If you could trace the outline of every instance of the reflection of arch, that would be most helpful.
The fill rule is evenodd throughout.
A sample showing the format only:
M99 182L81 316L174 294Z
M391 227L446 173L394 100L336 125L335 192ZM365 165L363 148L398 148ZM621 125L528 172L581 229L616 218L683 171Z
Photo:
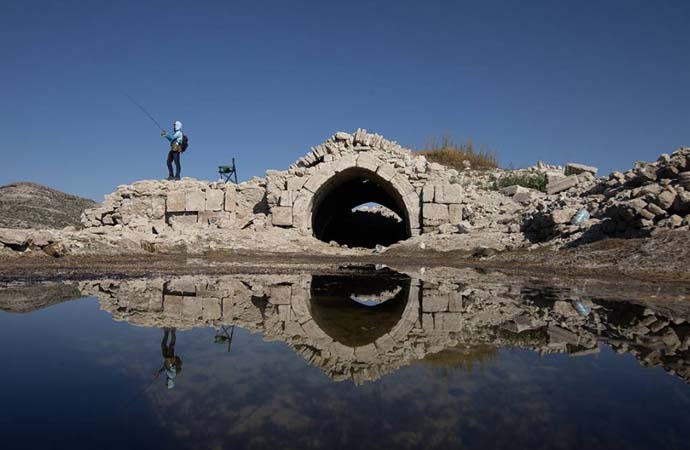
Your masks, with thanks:
M310 304L311 316L316 324L335 341L350 347L363 346L374 342L395 327L400 321L407 304L410 282L409 278L397 279L390 277L346 277L335 275L313 276L311 285ZM366 306L351 299L352 295L371 296L385 292L395 292L392 297L382 303Z
M346 345L335 340L324 330L314 318L311 302L311 295L308 290L302 295L292 296L292 302L293 320L300 323L305 333L306 342L317 343L320 348L327 349L329 353L344 362L348 361L371 362L377 361L378 357L396 347L404 346L407 336L415 325L419 324L420 318L419 289L417 284L408 279L404 290L406 295L400 300L404 306L401 312L397 314L398 320L388 331L379 336L374 341L364 345L354 346ZM354 286L358 284L357 278L352 278Z
M419 234L420 222L420 203L419 196L407 179L388 164L368 154L360 154L356 157L345 157L334 163L321 164L319 170L311 174L305 183L303 188L295 200L293 207L294 226L305 232L318 234L322 225L327 223L338 209L352 208L367 202L378 203L390 209L400 216L404 223L406 237Z

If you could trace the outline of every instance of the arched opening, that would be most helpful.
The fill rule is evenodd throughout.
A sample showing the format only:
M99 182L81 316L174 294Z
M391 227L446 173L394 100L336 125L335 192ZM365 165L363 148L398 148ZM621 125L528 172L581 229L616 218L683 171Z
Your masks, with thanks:
M378 244L387 246L411 236L408 213L401 195L392 184L371 171L357 167L352 167L335 175L318 190L313 199L311 222L314 237L326 242L334 241L343 246L373 248Z
M310 311L313 319L323 332L339 343L352 348L373 343L385 334L390 332L401 320L409 300L410 280L408 276L388 269L383 270L339 275L313 275L311 286Z

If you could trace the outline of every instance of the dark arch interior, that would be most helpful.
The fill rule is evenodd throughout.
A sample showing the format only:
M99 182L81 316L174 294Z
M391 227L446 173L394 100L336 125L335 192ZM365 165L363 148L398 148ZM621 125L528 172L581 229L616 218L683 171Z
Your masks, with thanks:
M401 197L392 185L371 172L360 168L351 168L337 174L315 195L312 211L312 227L315 237L326 242L334 241L343 246L373 248L378 244L386 246L410 237L409 219ZM369 212L353 211L353 208L370 203L379 204L397 214L398 218L390 217Z
M384 271L370 274L327 275L313 276L311 287L311 315L320 328L334 340L349 347L357 347L372 343L395 327L401 319L409 298L410 278L404 275L384 269ZM370 298L378 296L382 302L367 307L351 297Z

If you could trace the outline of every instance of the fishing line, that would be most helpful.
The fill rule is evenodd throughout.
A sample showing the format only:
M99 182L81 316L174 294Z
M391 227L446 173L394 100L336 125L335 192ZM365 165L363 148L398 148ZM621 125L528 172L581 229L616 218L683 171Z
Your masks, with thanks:
M151 120L156 124L161 131L165 131L165 130L154 117L150 114L149 114L147 110L133 98L128 94L126 92L122 91L123 95L124 95L136 106Z

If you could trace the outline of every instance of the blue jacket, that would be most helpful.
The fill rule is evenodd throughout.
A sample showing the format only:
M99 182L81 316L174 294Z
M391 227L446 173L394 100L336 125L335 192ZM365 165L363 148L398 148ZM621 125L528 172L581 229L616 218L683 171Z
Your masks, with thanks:
M168 139L169 140L171 145L174 144L181 144L183 135L182 130L178 130L174 132L172 136L168 134L167 133L164 137Z

